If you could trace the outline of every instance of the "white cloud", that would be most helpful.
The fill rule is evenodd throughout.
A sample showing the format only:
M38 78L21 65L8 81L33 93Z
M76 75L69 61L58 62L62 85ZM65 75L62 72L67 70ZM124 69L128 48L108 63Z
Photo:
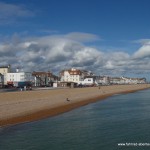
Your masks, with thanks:
M150 40L150 39L138 39L140 40L135 40L131 42L133 43L142 44L143 45L149 42Z
M138 51L134 53L133 57L135 58L139 58L150 57L150 40L145 43L144 44Z
M68 37L69 34L64 35L37 37L33 38L29 37L25 39L21 39L20 37L15 38L10 38L10 42L4 43L5 42L0 43L0 55L1 57L0 62L0 66L5 65L12 64L13 68L20 66L26 71L46 71L50 70L56 72L57 72L65 68L76 67L84 69L90 70L98 74L117 75L125 75L129 73L133 73L136 74L140 73L142 74L150 72L150 60L148 56L150 56L150 50L149 43L145 44L138 49L133 55L123 52L119 51L115 52L103 52L99 49L84 45L82 41L87 41L87 37L78 40L74 40L77 38ZM80 36L82 33L78 35L76 32L76 37ZM90 33L86 35L90 37ZM88 39L92 40L95 38L90 38Z
M66 35L65 34L65 38L68 38L75 41L84 42L88 42L100 40L100 38L96 35L87 33L73 32L71 33L70 33Z
M17 5L1 2L0 3L0 24L3 25L1 24L6 24L14 22L17 18L25 17L29 17L34 16L34 13L31 11L25 8L25 6L21 5Z

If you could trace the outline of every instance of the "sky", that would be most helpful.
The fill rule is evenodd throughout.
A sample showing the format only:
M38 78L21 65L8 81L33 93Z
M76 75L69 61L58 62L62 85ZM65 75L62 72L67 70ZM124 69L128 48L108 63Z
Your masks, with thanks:
M57 75L62 69L75 68L89 70L98 75L100 75L134 77L146 77L150 82L150 22L149 18L150 10L149 8L150 4L150 0L41 0L0 0L0 66L11 64L13 70L20 68L26 71L50 71Z

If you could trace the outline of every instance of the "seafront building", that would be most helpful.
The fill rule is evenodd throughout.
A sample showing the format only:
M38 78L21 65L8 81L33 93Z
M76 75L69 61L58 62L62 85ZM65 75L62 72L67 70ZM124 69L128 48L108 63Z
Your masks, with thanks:
M82 82L81 81L82 85L89 86L95 86L100 84L100 76L92 75L88 76L85 76L83 81Z
M33 85L36 86L53 86L53 82L54 83L58 81L58 77L52 74L50 71L46 72L35 72L35 70L32 74L32 75L34 78Z
M135 78L121 77L116 77L102 76L97 76L96 80L99 85L103 85L118 84L142 84L146 83L146 78Z
M86 70L81 70L73 68L69 69L63 70L60 72L60 81L63 82L72 82L78 84L93 84L95 80L94 80L93 76L95 75L91 72Z
M21 70L18 69L17 68L15 73L7 73L6 77L7 75L7 79L6 82L7 80L7 85L12 86L18 87L20 85L25 85L25 82L32 82L33 80L32 73L30 72L25 72Z
M101 85L109 85L110 83L110 77L108 76L98 76L97 79L98 84Z
M11 72L11 67L9 64L8 66L4 66L0 67L0 87L15 86L17 87L19 85L25 85L25 83L29 83L29 82L34 86L51 86L55 87L59 86L66 87L66 86L73 87L80 85L85 86L104 85L119 84L142 84L146 83L146 78L138 78L120 77L100 76L98 76L94 75L91 71L83 70L78 69L74 68L67 69L60 71L60 77L55 76L52 72L48 71L49 72L41 72L43 71L35 72L35 71L31 73L32 72L25 72L22 70L16 69L16 72Z
M135 78L121 77L110 77L109 80L110 80L110 84L142 84L146 83L146 78Z
M63 82L73 82L80 83L82 81L84 76L81 70L73 68L70 69L64 70L63 69L60 73L60 81Z
M7 85L7 73L10 73L11 71L11 66L9 65L7 66L2 66L0 67L1 81L2 86Z

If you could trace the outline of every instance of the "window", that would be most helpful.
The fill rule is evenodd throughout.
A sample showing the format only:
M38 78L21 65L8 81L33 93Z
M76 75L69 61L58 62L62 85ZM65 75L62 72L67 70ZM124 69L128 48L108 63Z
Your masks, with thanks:
M24 75L20 75L20 77L24 77Z

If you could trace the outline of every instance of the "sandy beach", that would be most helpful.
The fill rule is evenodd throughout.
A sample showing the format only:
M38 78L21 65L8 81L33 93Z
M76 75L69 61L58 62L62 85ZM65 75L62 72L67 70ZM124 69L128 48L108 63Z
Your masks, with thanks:
M147 89L145 88L150 88L150 84L139 84L135 85L118 85L104 86L98 87L82 88L62 89L48 90L28 91L10 92L0 93L0 126L11 125L37 120L52 116L57 115L81 106L104 99L115 94L123 93L127 93L134 92L140 90Z

